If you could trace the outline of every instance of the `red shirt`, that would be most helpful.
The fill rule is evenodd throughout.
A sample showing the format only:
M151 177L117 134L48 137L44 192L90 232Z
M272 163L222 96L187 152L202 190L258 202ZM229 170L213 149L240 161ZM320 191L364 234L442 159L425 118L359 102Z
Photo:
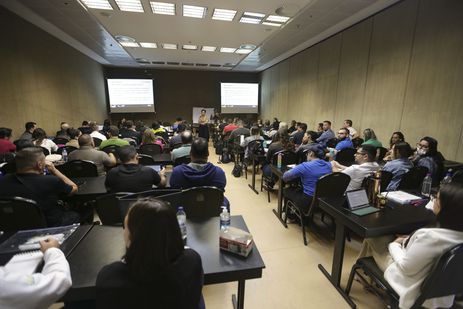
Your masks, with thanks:
M0 153L16 152L16 147L10 140L4 139L0 139Z
M233 124L230 124L224 127L224 128L223 132L225 133L230 132L238 128L238 126L236 126L236 125L232 123Z

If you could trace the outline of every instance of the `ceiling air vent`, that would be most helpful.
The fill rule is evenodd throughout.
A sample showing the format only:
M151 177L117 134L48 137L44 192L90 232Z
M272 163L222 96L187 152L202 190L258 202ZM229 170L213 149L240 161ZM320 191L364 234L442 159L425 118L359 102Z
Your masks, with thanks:
M221 67L221 65L219 64L211 64L208 66L213 67Z
M162 61L153 61L152 64L159 65L163 65L166 63Z
M192 66L195 64L191 63L188 63L182 62L182 65L185 66Z
M168 65L180 65L180 63L178 62L167 62Z

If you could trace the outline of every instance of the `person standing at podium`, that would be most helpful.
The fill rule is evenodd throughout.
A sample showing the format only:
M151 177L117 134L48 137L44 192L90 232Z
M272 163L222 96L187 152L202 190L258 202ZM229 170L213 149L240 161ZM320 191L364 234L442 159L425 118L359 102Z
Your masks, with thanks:
M209 121L206 114L206 110L202 108L201 113L198 119L199 129L199 137L205 138L207 142L208 140L209 142L209 136L208 121Z

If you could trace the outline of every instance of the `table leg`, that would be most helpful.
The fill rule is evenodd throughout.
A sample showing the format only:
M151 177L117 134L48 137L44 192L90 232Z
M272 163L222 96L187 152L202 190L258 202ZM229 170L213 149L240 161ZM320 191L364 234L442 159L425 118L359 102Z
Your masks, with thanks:
M356 305L344 291L344 289L342 289L340 284L342 272L345 243L345 226L336 220L336 227L335 242L331 274L319 263L318 267L331 283L343 297L346 301L352 308L356 308Z
M283 225L286 229L287 228L287 224L284 221L282 217L282 206L283 196L282 192L283 188L283 184L282 177L279 177L278 184L278 203L277 210L273 209L273 212L277 217Z
M245 280L239 280L238 283L238 291L237 295L233 294L232 297L232 301L234 309L243 309L244 307L245 286Z
M256 194L260 194L259 193L255 188L255 182L256 170L255 159L256 158L252 157L253 164L252 165L252 185L247 184Z

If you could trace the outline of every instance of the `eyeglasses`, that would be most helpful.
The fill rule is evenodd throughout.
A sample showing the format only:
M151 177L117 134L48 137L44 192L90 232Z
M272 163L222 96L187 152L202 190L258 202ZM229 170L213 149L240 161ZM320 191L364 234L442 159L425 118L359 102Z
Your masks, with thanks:
M338 132L338 135L346 135L346 133L344 132Z

